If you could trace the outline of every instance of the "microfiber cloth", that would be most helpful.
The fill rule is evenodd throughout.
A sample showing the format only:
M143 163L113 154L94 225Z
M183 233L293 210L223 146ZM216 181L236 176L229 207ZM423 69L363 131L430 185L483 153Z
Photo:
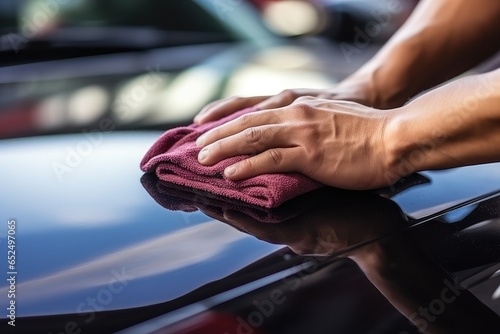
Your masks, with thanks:
M161 180L187 187L203 190L218 195L239 200L249 204L267 208L273 208L297 196L318 188L323 185L299 173L288 173L264 174L243 180L233 181L226 178L223 173L225 168L248 157L248 155L240 155L223 160L212 166L205 166L199 163L197 157L200 149L195 142L197 138L207 131L247 113L257 111L257 108L247 108L216 121L209 122L201 125L193 124L188 126L175 128L165 132L153 145L145 155L140 164L141 169L148 173L155 173Z
M218 219L224 215L224 212L233 211L243 214L259 222L266 223L278 223L286 221L313 208L331 196L323 191L328 187L322 187L322 188L297 197L283 204L276 208L264 208L260 206L256 206L237 200L217 195L201 190L181 186L158 179L155 174L149 174L144 174L141 178L141 182L143 186L152 198L159 204L168 210L190 212L194 212L199 210L212 217Z

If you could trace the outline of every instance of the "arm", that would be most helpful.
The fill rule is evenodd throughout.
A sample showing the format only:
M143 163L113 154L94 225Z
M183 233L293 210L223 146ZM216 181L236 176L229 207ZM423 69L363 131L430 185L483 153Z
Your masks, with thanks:
M216 128L199 137L197 144L203 148L198 158L203 165L212 165L223 159L241 154L254 154L248 158L225 169L226 177L237 180L265 173L288 172L299 172L327 185L351 189L370 189L389 185L401 177L420 170L445 168L489 162L500 161L500 69L489 73L459 79L432 91L399 108L374 112L372 108L351 102L302 97L286 107L249 113Z
M372 59L345 81L346 83L362 81L368 82L369 91L372 95L369 105L382 109L401 106L409 99L422 91L441 83L471 68L500 49L500 40L497 36L500 32L500 2L493 0L476 2L465 0L427 0L420 2L410 17L400 29Z
M391 118L386 129L386 144L389 160L389 170L401 176L420 170L448 168L489 162L500 161L500 69L484 74L471 76L460 79L436 89L416 99L403 108Z
M326 99L347 100L382 109L401 106L410 98L424 90L462 73L495 52L500 46L498 35L500 28L500 2L496 0L484 0L479 3L468 0L425 0L420 3L407 21L374 58L352 75L335 87L324 90L298 89L287 90L275 96L263 96L246 98L234 97L212 103L205 107L195 119L196 123L202 123L220 118L237 110L256 105L261 109L277 108L288 105L301 96L313 96Z

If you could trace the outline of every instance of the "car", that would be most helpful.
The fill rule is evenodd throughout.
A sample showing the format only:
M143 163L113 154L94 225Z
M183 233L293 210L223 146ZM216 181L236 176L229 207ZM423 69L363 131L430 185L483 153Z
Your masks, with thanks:
M286 39L271 33L244 1L219 2L219 8L210 1L163 1L177 9L169 14L191 24L195 14L200 31L166 33L168 27L125 26L125 20L105 26L103 16L90 20L96 11L63 7L64 1L24 2L32 7L19 7L21 2L7 2L16 9L5 12L30 19L43 14L29 9L39 3L58 6L57 25L48 25L41 35L30 36L8 31L2 39L0 78L0 183L2 187L0 241L5 279L0 283L1 333L264 333L341 333L494 332L500 318L499 232L500 164L487 164L440 171L427 171L407 177L387 189L362 192L323 187L270 210L246 205L200 191L177 187L140 171L139 162L147 150L166 129L190 123L194 114L208 101L235 94L269 94L297 85L320 87L333 84L362 63L369 52L347 61L339 45L321 44L316 40ZM137 7L126 8L114 1L80 1L81 5L102 6L132 14ZM317 57L327 50L332 59Z
M138 160L159 134L155 131L139 131L132 133L113 132L103 135L101 145L85 158L63 182L59 182L48 166L60 158L65 146L79 147L82 136L63 135L64 140L51 136L4 141L0 149L3 159L1 170L3 188L7 194L2 201L4 220L3 235L15 236L16 258L14 281L0 288L0 294L15 293L15 329L27 333L104 332L146 333L305 333L355 332L359 333L418 332L416 328L437 324L453 333L457 327L482 329L499 320L499 296L499 163L425 173L403 181L396 188L373 192L354 192L325 188L299 198L277 211L258 210L228 203L200 192L183 197L156 179L147 180L137 167ZM370 255L380 244L387 248L386 265L393 269L387 279L397 288L391 291L377 286L377 268L359 267L357 255L368 249ZM439 291L459 282L457 304L441 304ZM400 312L417 311L413 326ZM419 308L435 310L426 318L418 314ZM447 316L441 320L438 315L446 305ZM2 237L3 251L7 252L6 237ZM478 311L473 317L465 316L472 310Z

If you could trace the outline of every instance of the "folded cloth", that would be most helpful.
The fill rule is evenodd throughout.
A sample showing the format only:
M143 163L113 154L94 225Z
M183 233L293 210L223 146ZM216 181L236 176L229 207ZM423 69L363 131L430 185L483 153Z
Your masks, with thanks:
M281 206L278 208L269 209L251 205L247 203L206 192L202 190L184 187L158 179L154 174L144 174L141 178L141 183L153 199L159 204L168 210L190 212L194 212L199 210L211 217L221 220L225 212L232 211L236 211L263 223L278 223L295 217L298 209L303 210L307 209L302 205L296 205L290 208L286 205Z
M256 111L258 108L247 108L219 120L199 125L194 124L184 127L175 128L165 132L153 145L145 155L140 164L141 169L148 173L156 173L159 179L176 184L206 191L229 198L233 198L254 205L269 208L277 207L284 202L299 195L321 187L321 184L299 173L288 173L264 174L238 181L233 181L226 178L223 172L225 168L248 157L248 155L240 155L223 160L212 166L205 166L199 163L197 157L200 149L195 142L200 135L216 127L247 113Z

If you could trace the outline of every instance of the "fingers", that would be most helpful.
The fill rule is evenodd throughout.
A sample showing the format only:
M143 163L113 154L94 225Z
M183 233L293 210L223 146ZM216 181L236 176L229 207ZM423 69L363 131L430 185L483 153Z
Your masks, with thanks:
M222 100L212 102L202 109L199 114L194 117L194 123L201 124L219 119L239 110L255 106L261 110L268 109L273 109L287 106L294 102L298 97L307 95L311 96L315 96L321 93L324 90L314 89L287 89L276 95L272 96L240 97L232 97Z
M304 162L302 148L298 147L282 148L272 148L252 157L246 159L226 168L224 173L227 178L235 181L252 177L263 174L285 172L299 171L304 168L301 164Z
M211 121L217 120L235 112L246 108L254 106L259 103L269 98L266 96L258 96L256 97L250 97L246 98L238 97L233 97L226 99L212 102L202 109L199 114L195 116L194 121L197 124L202 124Z
M264 111L259 111L242 115L235 119L211 130L199 137L196 142L197 146L201 147L206 146L216 141L236 134L246 129L263 125L275 124L279 119L279 113L274 110L268 110Z
M238 133L217 141L204 147L200 152L198 156L199 162L205 165L212 165L222 160L236 155L249 154L253 155L274 147L285 147L292 146L289 141L289 130L286 126L274 125L263 125L265 126L250 127Z
M281 172L298 171L302 170L301 161L304 155L301 148L294 142L293 127L280 124L280 119L285 113L279 109L256 112L243 115L236 119L207 132L197 140L197 145L203 147L198 156L199 162L204 165L212 165L223 159L243 154L258 154L228 167L224 172L227 178L234 180L249 178L260 174Z
M280 93L276 95L272 96L265 100L255 106L262 110L267 109L272 109L287 106L293 102L297 97L301 96L304 92L301 90L285 90Z

